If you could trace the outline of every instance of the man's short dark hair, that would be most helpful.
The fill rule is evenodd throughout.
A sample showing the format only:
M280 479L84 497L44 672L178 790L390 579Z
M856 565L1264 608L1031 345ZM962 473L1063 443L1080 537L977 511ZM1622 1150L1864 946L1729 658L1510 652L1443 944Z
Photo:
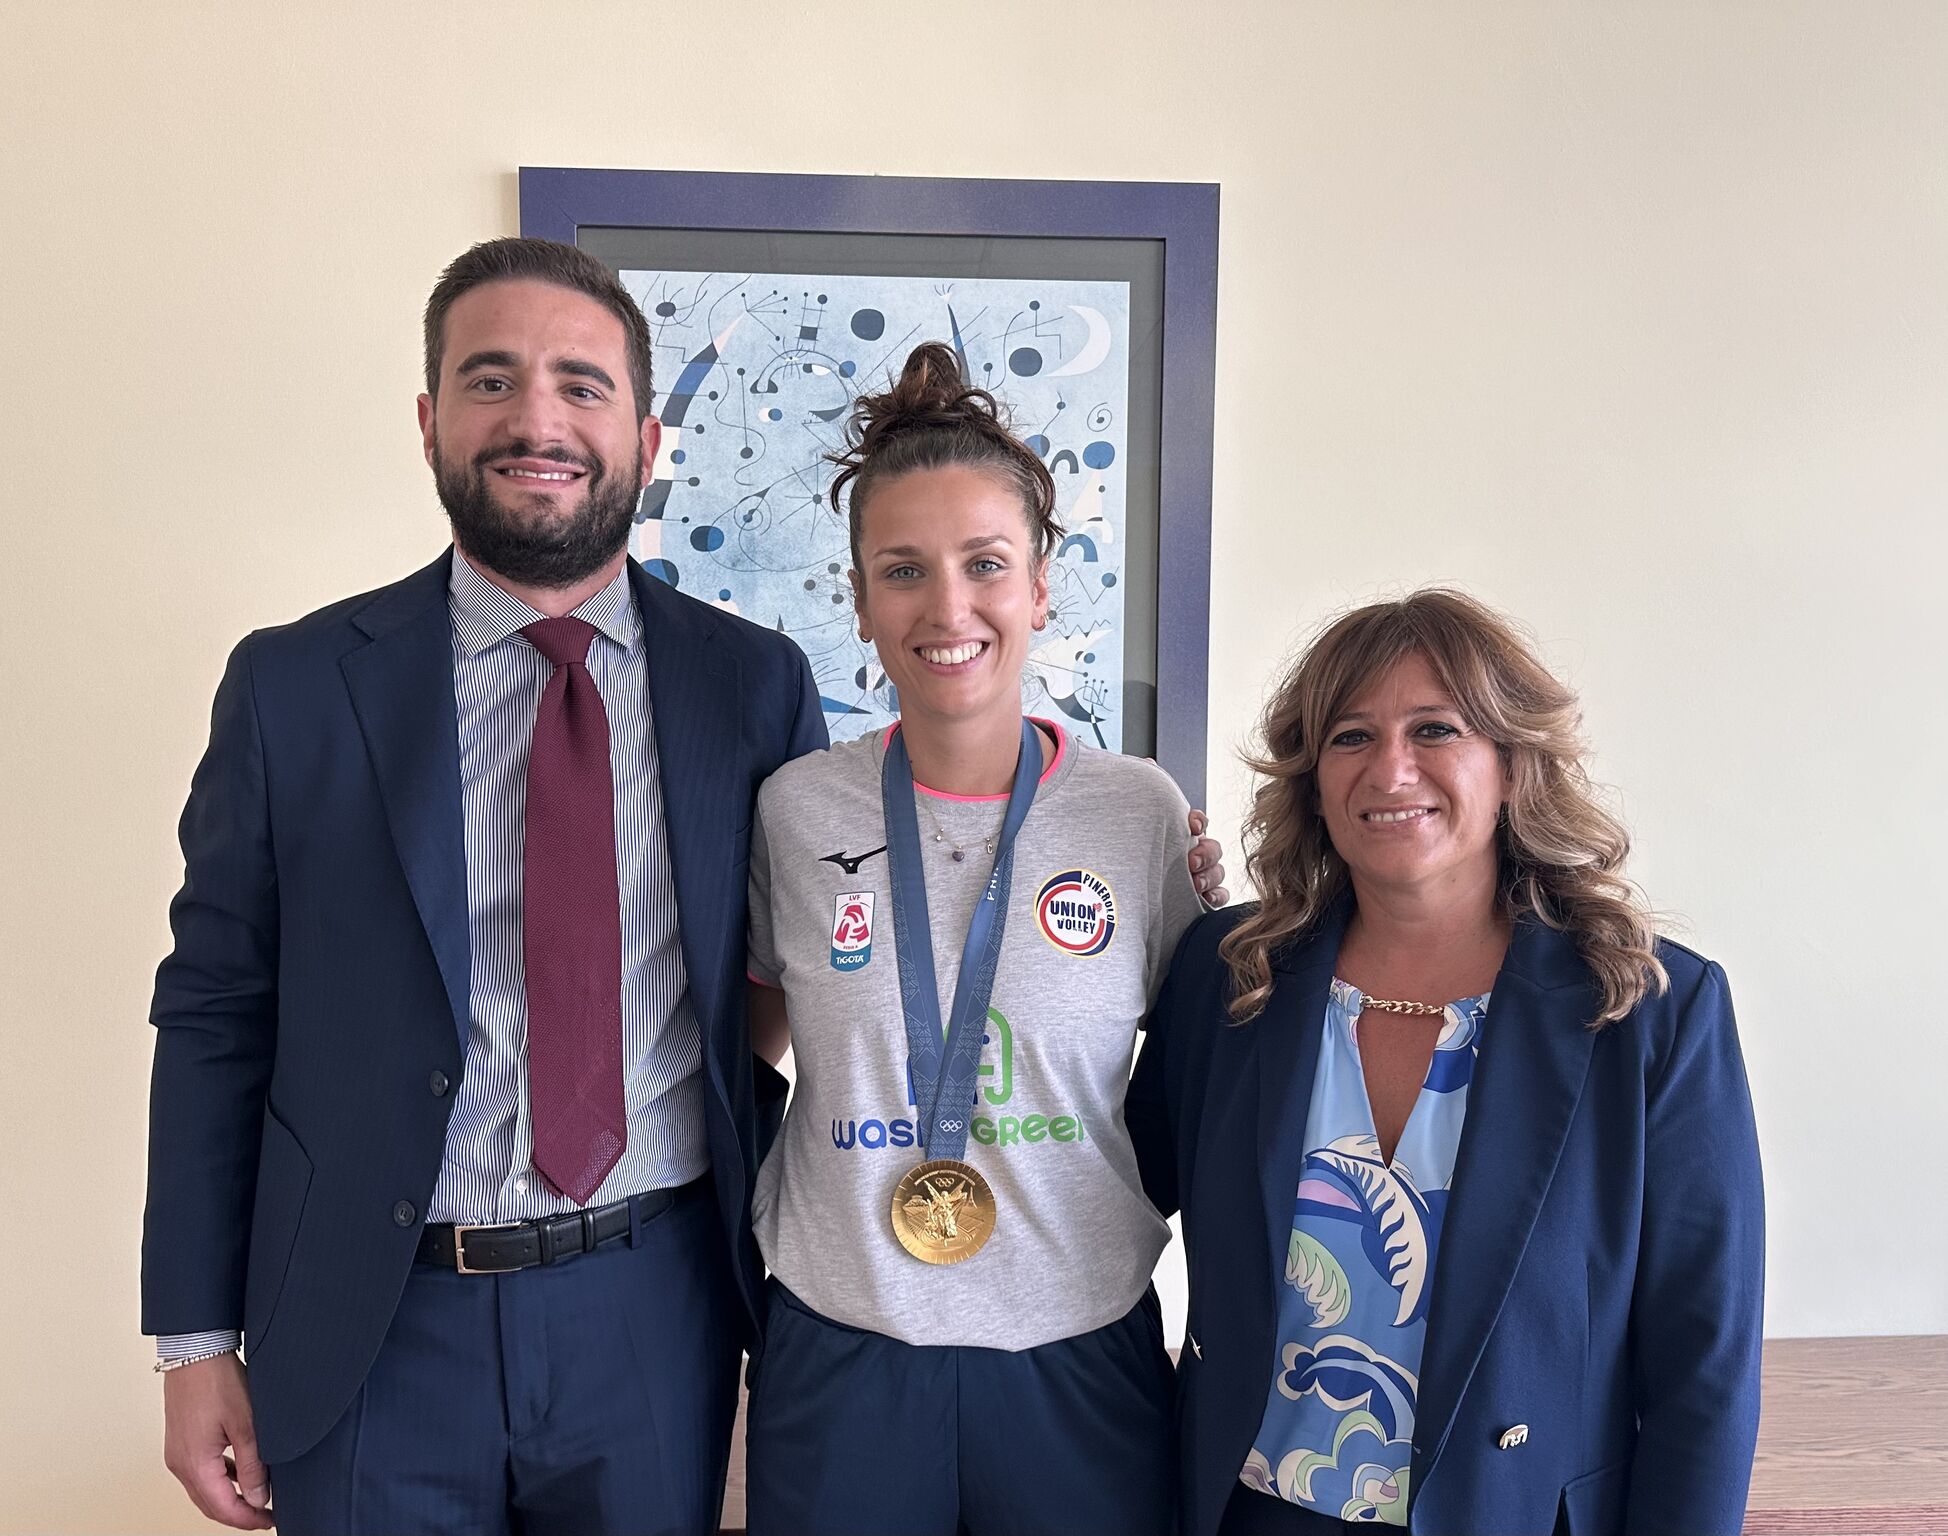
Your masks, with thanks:
M444 324L449 309L464 293L490 282L521 280L545 282L583 294L613 313L623 325L628 367L639 422L650 414L653 399L650 333L641 310L606 265L575 246L536 238L508 237L476 244L446 267L427 302L423 327L427 394L436 398L445 345Z

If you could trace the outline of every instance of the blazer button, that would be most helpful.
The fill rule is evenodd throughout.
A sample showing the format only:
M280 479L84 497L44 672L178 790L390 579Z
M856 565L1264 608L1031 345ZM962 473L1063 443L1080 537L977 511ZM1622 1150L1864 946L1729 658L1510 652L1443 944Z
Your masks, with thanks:
M392 1212L392 1217L396 1225L403 1228L412 1226L416 1218L417 1213L413 1204L407 1201L401 1200L394 1205Z
M443 1097L447 1092L450 1085L448 1077L441 1071L435 1069L428 1078L428 1086L431 1093L436 1097Z

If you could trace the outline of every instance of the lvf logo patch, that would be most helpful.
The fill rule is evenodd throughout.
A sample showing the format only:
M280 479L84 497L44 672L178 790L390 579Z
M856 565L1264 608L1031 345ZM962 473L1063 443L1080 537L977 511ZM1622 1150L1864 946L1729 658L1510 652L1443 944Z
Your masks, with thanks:
M1057 874L1044 883L1037 896L1035 910L1038 927L1045 938L1061 952L1076 956L1094 956L1107 951L1113 939L1116 923L1115 899L1109 882L1092 872L1078 869Z
M830 965L838 971L854 971L865 967L871 959L875 894L868 892L839 893L835 898L830 953Z

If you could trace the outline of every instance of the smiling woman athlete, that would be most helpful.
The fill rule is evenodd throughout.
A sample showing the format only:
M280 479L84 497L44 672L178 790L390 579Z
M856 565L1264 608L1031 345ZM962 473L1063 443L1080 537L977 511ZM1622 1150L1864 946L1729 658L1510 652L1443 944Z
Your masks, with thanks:
M1055 722L1022 718L1023 663L1048 614L1047 562L1059 535L1047 467L1000 422L992 396L963 384L954 352L936 342L916 349L890 391L858 401L832 503L847 487L857 619L899 695L899 724L786 766L762 787L752 839L750 913L753 1035L763 1055L782 1055L787 1016L798 1076L789 1114L756 1183L753 1225L773 1278L765 1342L754 1369L749 1435L749 1526L754 1533L1165 1532L1172 1518L1171 1374L1150 1276L1168 1231L1144 1193L1122 1115L1135 1035L1178 938L1198 913L1183 795L1154 764L1081 745Z

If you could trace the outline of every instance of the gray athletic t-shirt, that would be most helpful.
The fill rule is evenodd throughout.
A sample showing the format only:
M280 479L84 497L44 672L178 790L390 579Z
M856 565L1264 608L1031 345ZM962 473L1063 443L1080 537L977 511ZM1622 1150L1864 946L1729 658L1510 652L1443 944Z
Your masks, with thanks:
M889 1220L898 1179L928 1154L916 1147L880 792L885 731L795 760L774 773L760 791L750 857L750 974L785 990L797 1078L782 1131L755 1182L754 1229L768 1268L815 1311L914 1344L1024 1349L1098 1328L1124 1315L1139 1300L1169 1233L1143 1192L1122 1115L1136 1032L1179 937L1201 908L1187 869L1187 804L1172 780L1152 763L1082 746L1056 727L1058 747L1015 844L1014 873L965 1159L980 1169L996 1192L996 1230L981 1252L950 1267L924 1264L900 1247ZM1007 798L960 799L918 790L916 796L942 1018L949 1017L968 921L993 864L983 840L997 834Z

